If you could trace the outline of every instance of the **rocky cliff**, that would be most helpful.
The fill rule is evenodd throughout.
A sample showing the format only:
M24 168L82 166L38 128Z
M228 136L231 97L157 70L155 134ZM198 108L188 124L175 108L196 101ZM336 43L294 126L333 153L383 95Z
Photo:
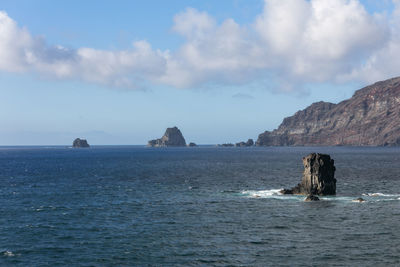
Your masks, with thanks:
M305 109L297 112L292 116L284 119L278 129L260 134L256 143L257 146L290 146L319 145L326 146L341 145L364 146L388 146L400 145L400 77L379 82L356 91L353 96L349 99L336 104L324 102L318 102L311 105Z
M186 146L186 142L181 132L177 127L172 127L174 128L167 128L162 138L151 140L148 142L148 146L153 147L182 147Z

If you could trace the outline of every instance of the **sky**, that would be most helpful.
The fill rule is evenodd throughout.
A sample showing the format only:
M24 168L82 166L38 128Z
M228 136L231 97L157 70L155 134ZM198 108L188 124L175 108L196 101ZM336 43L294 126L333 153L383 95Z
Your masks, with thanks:
M100 1L0 0L0 145L68 145L77 137L86 138L91 145L145 145L148 140L161 137L167 127L179 126L187 142L210 144L245 141L249 138L257 139L259 133L277 128L283 119L317 101L339 102L352 96L354 91L377 81L400 76L400 0L238 0Z

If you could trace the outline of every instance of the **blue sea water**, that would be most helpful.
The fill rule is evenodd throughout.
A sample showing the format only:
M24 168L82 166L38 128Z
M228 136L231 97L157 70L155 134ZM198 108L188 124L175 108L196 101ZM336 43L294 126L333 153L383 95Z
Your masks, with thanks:
M131 146L117 147L93 147L89 149L73 149L65 147L0 147L0 266L240 266L400 266L400 148L301 147L293 148L222 148L210 147L157 149ZM319 202L304 202L302 196L282 196L277 193L280 188L293 186L300 182L303 168L301 158L311 152L329 153L336 162L337 196L325 197ZM352 202L359 197L366 199L364 203Z

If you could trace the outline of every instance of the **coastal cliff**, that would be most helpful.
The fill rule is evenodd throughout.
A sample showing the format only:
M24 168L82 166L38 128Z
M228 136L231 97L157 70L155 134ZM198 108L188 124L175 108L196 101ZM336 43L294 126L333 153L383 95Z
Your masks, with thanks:
M337 104L325 102L320 102L314 103L305 109L297 112L293 116L285 118L278 128L272 131L267 131L259 135L256 146L309 146L316 145L327 146L340 145L363 146L395 146L400 145L400 77L379 82L356 91L352 97Z

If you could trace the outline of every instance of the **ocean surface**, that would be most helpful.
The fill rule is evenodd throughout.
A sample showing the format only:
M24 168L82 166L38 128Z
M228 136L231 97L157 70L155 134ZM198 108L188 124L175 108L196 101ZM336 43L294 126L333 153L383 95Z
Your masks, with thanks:
M194 148L148 148L136 146L99 147L87 149L73 149L66 147L0 147L0 266L400 266L400 148L297 147L237 148L200 147ZM302 157L311 152L328 153L336 162L337 196L323 197L320 202L304 202L304 197L278 195L279 189L293 186L300 182L303 170ZM367 202L358 203L351 201L360 196Z

